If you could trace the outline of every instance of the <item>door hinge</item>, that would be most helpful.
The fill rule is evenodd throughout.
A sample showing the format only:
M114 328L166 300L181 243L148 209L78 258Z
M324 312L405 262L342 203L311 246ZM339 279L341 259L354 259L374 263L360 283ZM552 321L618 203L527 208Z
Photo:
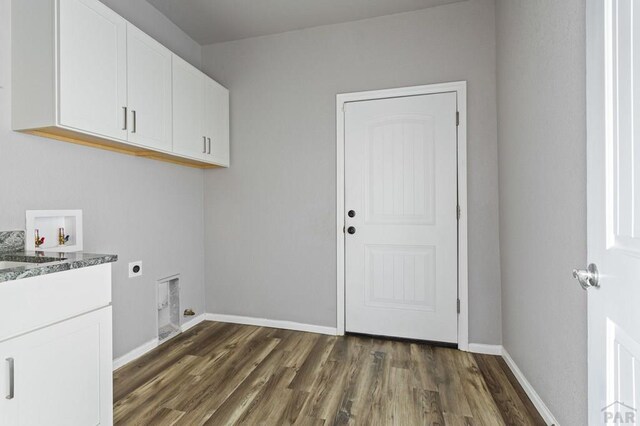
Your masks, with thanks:
M456 126L459 126L460 122L460 115L458 111L456 111Z
M461 216L461 210L460 205L457 205L456 214L457 212L457 219L460 220Z
M461 310L460 305L460 299L457 299L457 312L459 315Z
M345 228L343 225L343 235L345 232Z

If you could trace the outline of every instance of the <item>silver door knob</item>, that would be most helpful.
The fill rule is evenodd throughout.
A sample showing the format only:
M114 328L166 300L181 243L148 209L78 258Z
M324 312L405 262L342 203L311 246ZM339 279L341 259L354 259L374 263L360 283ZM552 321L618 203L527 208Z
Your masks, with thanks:
M573 270L573 277L577 279L582 288L586 290L592 287L599 288L599 274L596 265L592 263L593 264L589 264L586 270Z

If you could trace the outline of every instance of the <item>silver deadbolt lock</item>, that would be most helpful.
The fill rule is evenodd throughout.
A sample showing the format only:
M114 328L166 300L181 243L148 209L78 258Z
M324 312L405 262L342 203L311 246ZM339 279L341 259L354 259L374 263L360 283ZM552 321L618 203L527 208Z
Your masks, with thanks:
M599 275L598 270L596 265L592 263L593 264L589 264L586 270L573 270L573 277L576 278L583 289L586 290L592 287L598 288L600 287L599 280Z

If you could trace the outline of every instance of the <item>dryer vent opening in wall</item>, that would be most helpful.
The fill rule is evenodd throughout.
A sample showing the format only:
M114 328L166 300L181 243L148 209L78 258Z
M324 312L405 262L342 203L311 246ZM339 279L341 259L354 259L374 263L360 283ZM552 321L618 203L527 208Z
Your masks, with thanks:
M173 276L158 281L157 290L158 338L160 343L164 342L180 333L180 300L179 277Z

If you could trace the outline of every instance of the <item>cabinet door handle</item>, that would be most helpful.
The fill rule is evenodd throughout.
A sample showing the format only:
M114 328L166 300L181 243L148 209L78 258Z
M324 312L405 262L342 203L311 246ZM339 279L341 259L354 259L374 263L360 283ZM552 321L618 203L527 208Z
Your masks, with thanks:
M14 377L15 373L14 364L14 359L12 358L6 358L6 362L8 363L9 373L9 392L5 399L9 400L14 399L15 383Z
M207 140L206 136L203 136L203 149L202 153L205 153L206 155L207 147Z
M127 107L125 106L123 106L124 115L123 126L122 130L127 130L127 118L128 120Z
M133 123L132 124L132 133L136 133L137 127L137 121L136 117L137 115L135 110L132 110L132 119Z
M208 140L208 152L206 153L211 154L211 138L207 138Z

